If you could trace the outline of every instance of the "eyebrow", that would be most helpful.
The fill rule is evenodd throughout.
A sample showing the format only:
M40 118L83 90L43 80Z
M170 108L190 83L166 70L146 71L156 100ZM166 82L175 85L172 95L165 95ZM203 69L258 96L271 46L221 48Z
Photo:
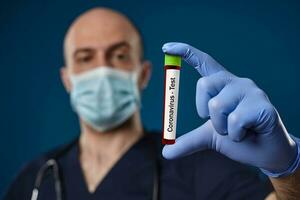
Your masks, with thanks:
M116 49L124 46L130 48L130 47L129 43L125 41L120 41L122 42L118 42L109 46L107 49L108 52L111 52ZM89 52L93 51L93 48L89 47L85 47L83 48L79 48L74 51L73 55L75 58L77 54L81 52Z
M125 47L131 48L130 47L129 43L125 41L120 41L122 42L118 42L114 44L109 47L108 47L107 51L110 52L116 49L124 46Z

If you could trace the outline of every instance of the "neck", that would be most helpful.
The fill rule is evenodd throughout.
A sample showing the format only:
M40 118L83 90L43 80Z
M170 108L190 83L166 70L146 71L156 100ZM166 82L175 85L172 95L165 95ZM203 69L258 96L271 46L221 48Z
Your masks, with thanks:
M99 184L110 170L129 148L143 136L143 129L141 123L139 112L137 111L134 115L121 126L112 130L105 132L100 132L93 129L81 120L81 128L82 132L79 139L79 157L80 163L88 188L89 192L94 192Z
M102 160L113 159L113 157L120 157L124 153L136 142L143 136L143 130L141 122L140 115L138 111L136 111L133 116L124 123L124 124L117 128L105 132L101 132L97 131L86 124L81 120L80 125L81 123L81 130L82 130L79 141L80 153L80 158L87 158L91 159L96 157L98 161L100 157Z

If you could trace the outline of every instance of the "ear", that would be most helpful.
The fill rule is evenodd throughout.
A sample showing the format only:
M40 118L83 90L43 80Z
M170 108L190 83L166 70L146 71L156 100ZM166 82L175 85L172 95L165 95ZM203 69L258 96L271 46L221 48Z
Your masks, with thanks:
M143 61L142 65L142 69L140 73L138 84L139 84L139 88L140 90L144 90L146 88L151 77L152 69L152 65L150 61L146 60L147 61Z
M67 67L62 67L60 70L60 76L63 84L67 92L70 93L72 86L69 75Z

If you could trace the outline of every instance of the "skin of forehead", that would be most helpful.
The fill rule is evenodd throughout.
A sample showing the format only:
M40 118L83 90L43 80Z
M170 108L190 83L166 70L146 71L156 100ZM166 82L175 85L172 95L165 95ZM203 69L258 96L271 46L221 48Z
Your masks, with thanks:
M131 46L139 51L140 45L140 37L136 30L132 24L127 17L116 11L106 8L94 8L84 13L77 18L71 25L65 37L64 43L64 47L65 61L67 62L71 57L75 50L80 47L90 47L100 49L105 49L110 44L114 42L119 42L120 38L130 43Z

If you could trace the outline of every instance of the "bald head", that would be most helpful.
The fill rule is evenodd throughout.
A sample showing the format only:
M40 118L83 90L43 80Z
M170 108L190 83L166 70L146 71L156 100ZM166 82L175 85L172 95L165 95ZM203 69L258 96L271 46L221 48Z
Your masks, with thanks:
M106 8L95 8L90 10L89 10L78 17L72 24L67 32L64 42L64 50L66 66L87 65L107 65L118 64L117 58L124 59L131 59L132 63L130 64L136 64L134 60L138 59L140 62L143 55L143 50L142 39L138 30L128 18L119 12ZM91 55L93 55L94 60L91 60ZM127 54L125 57L123 53ZM118 56L116 57L109 57L111 56Z
M138 86L141 90L146 88L151 75L151 63L148 61L143 59L143 47L141 35L138 30L128 18L121 13L105 8L94 8L80 15L70 26L65 37L64 44L65 66L61 68L61 77L65 88L69 93L72 89L72 84L70 80L70 75L79 74L101 66L111 67L117 69L139 72Z

